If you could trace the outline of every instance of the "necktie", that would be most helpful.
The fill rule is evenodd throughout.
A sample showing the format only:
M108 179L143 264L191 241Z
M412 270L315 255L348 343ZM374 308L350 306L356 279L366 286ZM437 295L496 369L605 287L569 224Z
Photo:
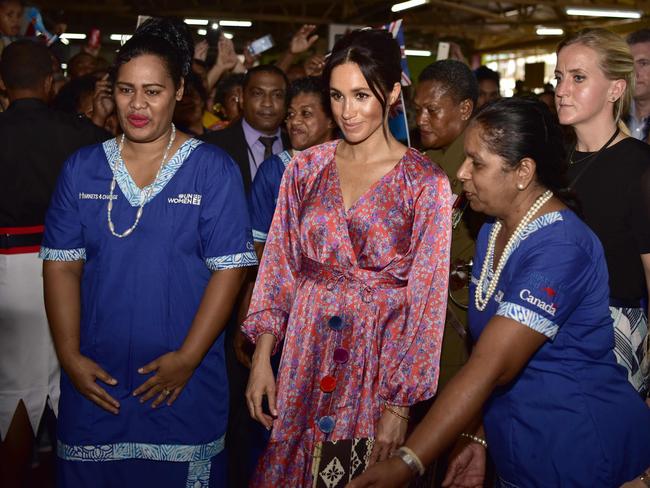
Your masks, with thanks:
M262 136L258 138L260 139L259 140L264 146L264 154L263 159L265 160L270 157L273 153L272 148L274 142L277 138L277 136L267 137Z

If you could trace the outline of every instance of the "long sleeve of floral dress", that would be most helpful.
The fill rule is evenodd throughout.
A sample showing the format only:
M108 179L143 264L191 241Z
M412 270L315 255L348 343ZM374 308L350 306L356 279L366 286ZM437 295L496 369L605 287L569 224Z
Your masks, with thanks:
M388 403L407 406L433 396L436 392L439 369L438 369L446 311L451 231L451 197L447 178L435 174L423 187L415 202L415 216L411 236L411 250L414 254L406 291L407 311L405 322L394 321L389 323L384 332L380 348L381 382L379 395Z
M298 236L295 232L276 232L269 235L264 250L264 257L261 262L258 276L264 276L256 281L253 297L246 322L243 326L244 331L252 341L256 342L258 336L267 333L274 335L276 339L276 347L283 339L295 292L295 283L300 266L300 244ZM285 230L298 228L299 200L297 165L289 165L282 180L272 226Z

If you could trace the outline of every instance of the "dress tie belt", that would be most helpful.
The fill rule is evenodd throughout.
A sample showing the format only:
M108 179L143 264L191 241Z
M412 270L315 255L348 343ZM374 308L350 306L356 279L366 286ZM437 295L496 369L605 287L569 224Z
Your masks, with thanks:
M307 277L317 281L326 280L326 290L331 291L339 284L345 281L350 281L359 284L361 288L361 298L366 303L373 302L376 289L396 289L406 287L407 281L395 277L385 272L378 272L355 267L345 268L341 266L319 262L307 257L303 254L302 259L301 272Z

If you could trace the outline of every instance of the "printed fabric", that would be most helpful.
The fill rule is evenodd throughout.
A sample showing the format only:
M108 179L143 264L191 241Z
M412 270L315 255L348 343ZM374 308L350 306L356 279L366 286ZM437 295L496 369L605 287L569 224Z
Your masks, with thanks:
M447 178L441 170L416 151L409 149L395 167L366 191L347 211L344 207L335 160L337 140L305 150L293 159L286 170L248 315L242 329L253 341L266 332L285 342L277 381L279 418L275 419L271 439L254 476L252 486L311 486L311 458L315 442L372 437L384 404L410 405L435 395L446 306L451 212L451 196Z

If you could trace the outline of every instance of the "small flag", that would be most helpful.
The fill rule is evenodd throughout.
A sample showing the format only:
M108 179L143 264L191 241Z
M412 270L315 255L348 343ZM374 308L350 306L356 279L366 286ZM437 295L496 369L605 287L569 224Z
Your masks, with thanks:
M409 86L412 84L405 51L405 43L403 25L402 26L403 18L382 26L382 28L389 31L399 44L401 53L401 61L402 73L401 84L404 86Z

